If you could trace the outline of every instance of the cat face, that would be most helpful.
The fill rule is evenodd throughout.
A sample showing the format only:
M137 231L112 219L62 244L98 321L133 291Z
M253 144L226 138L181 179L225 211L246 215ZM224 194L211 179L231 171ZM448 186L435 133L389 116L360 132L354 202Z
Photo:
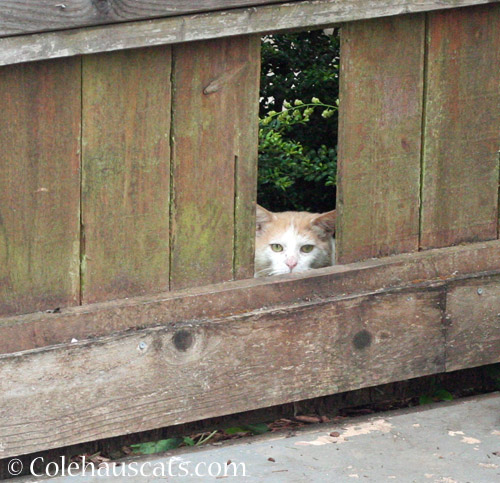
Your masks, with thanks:
M335 264L335 244L334 239L336 214L335 210L321 214L315 214L304 212L292 212L272 213L257 205L256 228L255 277L302 272L306 270L328 266Z

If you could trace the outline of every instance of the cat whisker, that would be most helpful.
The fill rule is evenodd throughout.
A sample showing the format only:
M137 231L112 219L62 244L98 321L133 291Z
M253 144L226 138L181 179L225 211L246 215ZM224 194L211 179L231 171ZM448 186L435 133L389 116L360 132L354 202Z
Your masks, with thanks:
M265 268L260 270L256 272L255 271L255 276L268 276L273 275L273 274L270 268Z
M270 271L269 275L271 276L282 275L288 273L290 272L288 272L283 270L277 269L273 269L275 270L270 269Z

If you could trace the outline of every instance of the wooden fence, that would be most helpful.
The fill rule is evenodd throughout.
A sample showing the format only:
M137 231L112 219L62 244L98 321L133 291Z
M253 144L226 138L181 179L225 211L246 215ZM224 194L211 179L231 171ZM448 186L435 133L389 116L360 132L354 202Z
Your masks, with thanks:
M273 1L187 2L77 1L67 5L41 0L27 8L28 2L5 2L0 19L0 287L0 458L437 373L500 361L499 149L500 145L500 3L479 1L327 0L285 2ZM319 27L342 22L338 195L338 265L289 277L252 280L256 183L260 33L294 28Z

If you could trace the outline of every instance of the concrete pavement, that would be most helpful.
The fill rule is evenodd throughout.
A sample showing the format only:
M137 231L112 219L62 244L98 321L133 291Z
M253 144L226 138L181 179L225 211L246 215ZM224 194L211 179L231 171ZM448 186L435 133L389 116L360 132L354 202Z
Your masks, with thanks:
M355 482L359 481L376 482L489 483L500 482L500 392L461 400L349 419L341 422L309 426L298 431L294 435L275 433L197 448L181 448L166 454L123 460L120 465L100 470L100 475L88 473L82 476L52 478L57 482L125 481L136 482L169 481L231 481L285 483Z

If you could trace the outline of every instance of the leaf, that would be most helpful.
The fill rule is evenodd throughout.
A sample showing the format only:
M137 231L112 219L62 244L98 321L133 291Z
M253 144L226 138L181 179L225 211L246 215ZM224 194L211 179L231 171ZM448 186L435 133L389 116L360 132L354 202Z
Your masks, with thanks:
M249 430L247 430L242 427L232 427L224 430L226 434L230 435L234 434L247 432Z
M433 403L434 401L431 396L425 395L419 397L419 404L422 405Z
M153 454L167 451L169 450L178 448L183 442L183 438L171 438L167 439L161 440L154 442L149 442L130 445L130 447L134 453L149 454Z
M187 446L194 446L195 444L194 440L192 438L188 437L184 437L183 439L183 443Z
M444 389L440 389L436 391L433 396L439 400L442 401L449 401L453 400L453 396L451 393Z
M251 431L254 434L259 435L257 434L262 434L269 431L269 428L267 424L263 423L258 423L256 424L250 424L244 425L244 428Z

